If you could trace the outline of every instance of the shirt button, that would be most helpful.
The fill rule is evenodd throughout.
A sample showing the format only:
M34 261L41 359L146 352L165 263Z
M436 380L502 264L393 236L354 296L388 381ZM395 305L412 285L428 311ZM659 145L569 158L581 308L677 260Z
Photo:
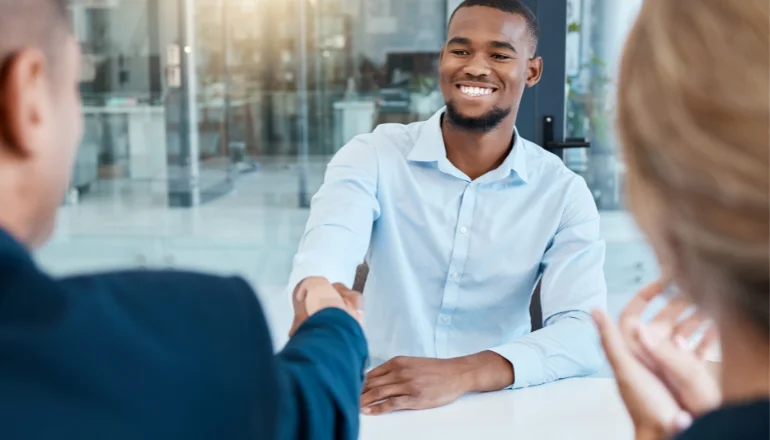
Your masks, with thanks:
M452 273L451 275L451 279L456 281L456 279L457 281L460 277L459 273Z
M462 234L466 234L468 231L467 227L461 227L460 229L460 233Z
M441 322L445 324L448 324L450 322L451 318L448 316L445 315L441 317Z

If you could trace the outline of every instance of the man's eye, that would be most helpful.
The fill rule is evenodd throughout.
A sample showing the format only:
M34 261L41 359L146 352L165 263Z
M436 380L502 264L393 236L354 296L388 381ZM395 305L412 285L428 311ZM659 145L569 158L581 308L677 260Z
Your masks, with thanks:
M461 56L465 56L469 54L467 51L463 50L455 50L451 52L455 55Z
M493 59L500 60L507 60L511 59L511 57L506 55L500 54L493 54L492 57Z

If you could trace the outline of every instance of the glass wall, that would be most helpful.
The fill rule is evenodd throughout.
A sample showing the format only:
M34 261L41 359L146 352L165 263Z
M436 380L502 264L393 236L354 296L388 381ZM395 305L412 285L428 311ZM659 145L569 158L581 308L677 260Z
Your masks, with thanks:
M316 156L331 155L356 134L369 131L379 122L410 122L424 118L442 105L436 82L438 55L445 36L445 0L409 0L405 1L377 0L326 0L273 2L266 0L199 0L197 11L199 58L198 71L202 106L210 110L230 98L229 139L230 143L243 143L249 156L275 159L296 156L302 149L302 130L307 129L309 155ZM216 120L218 116L206 115L206 121Z
M371 131L382 122L406 123L426 119L443 105L437 82L438 56L446 35L447 0L72 0L70 8L73 27L84 53L81 83L86 128L69 194L61 209L56 237L37 255L42 265L57 274L124 268L176 268L244 276L258 288L275 328L276 343L282 342L291 312L283 292L307 216L309 199L320 185L328 159L355 135Z
M616 109L615 104L616 84L621 52L625 38L641 5L642 0L568 0L567 61L567 137L591 139L592 147L588 150L569 150L566 159L567 165L585 178L592 190L600 210L623 210L622 189L623 171L614 129Z

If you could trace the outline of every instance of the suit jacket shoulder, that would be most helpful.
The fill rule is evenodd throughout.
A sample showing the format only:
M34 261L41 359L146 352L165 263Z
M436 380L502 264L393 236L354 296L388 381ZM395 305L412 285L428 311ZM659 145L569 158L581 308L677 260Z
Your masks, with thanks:
M15 276L0 277L0 286L5 289L0 307L0 350L5 358L0 363L0 389L7 399L0 398L0 420L5 420L7 438L55 438L64 433L77 433L80 438L101 438L105 433L112 438L270 438L273 434L273 401L277 393L272 345L266 323L253 291L243 280L177 272L126 272L55 279L24 269Z

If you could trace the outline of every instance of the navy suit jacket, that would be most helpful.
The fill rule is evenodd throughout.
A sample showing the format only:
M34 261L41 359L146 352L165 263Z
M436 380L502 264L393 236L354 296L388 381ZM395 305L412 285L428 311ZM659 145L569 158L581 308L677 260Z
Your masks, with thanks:
M243 280L177 272L128 272L55 279L42 272L20 244L0 229L0 439L132 439L314 439L357 439L359 423L359 402L367 351L366 341L358 323L340 309L325 310L308 319L282 351L275 356L266 322L253 290Z

